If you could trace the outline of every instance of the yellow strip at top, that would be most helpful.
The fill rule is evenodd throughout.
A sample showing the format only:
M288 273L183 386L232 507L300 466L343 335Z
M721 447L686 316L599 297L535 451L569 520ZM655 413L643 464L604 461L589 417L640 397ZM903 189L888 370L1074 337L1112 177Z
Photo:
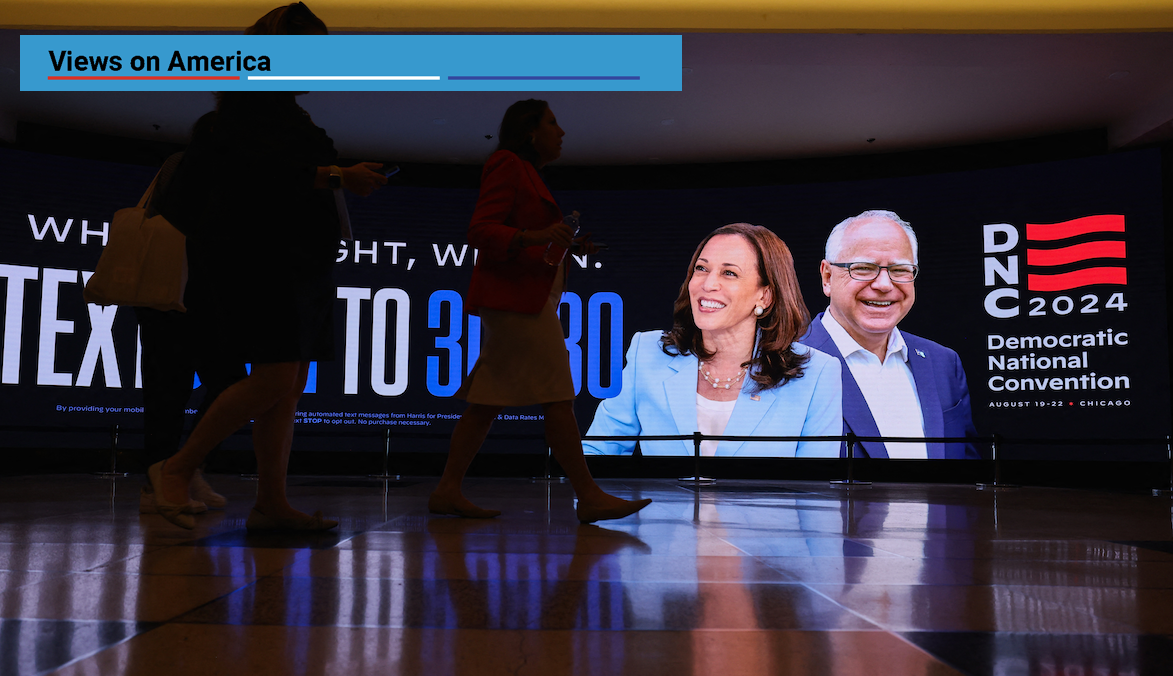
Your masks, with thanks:
M634 32L1056 32L1173 30L1173 0L737 0L559 0L310 0L309 7L335 31ZM0 28L194 30L241 31L281 0L164 0L3 0Z

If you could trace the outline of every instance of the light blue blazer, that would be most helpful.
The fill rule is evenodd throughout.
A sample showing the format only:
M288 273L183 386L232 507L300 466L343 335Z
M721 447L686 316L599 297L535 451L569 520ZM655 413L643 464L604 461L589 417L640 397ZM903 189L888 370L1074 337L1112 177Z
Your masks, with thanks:
M698 361L695 355L669 356L660 349L660 330L634 334L626 358L621 392L615 397L601 401L587 435L652 435L691 434L697 430L696 398ZM728 435L796 436L837 436L842 434L842 382L840 360L801 344L793 343L795 353L810 355L802 377L775 388L754 392L755 383L747 377L724 432ZM742 442L720 441L716 456L761 457L839 457L839 442ZM642 455L677 456L694 454L693 441L640 441ZM597 455L631 455L636 442L583 441L584 453Z

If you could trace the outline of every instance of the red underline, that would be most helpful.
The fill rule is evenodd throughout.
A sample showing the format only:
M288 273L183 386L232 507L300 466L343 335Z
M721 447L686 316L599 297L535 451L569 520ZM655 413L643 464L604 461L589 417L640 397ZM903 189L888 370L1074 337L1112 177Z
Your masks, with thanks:
M48 76L48 80L239 80L241 76Z

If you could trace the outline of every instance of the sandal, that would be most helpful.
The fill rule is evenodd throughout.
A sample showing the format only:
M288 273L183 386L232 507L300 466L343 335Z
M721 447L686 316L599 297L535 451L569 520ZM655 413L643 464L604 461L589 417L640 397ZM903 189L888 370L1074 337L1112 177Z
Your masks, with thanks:
M188 510L194 509L190 502L184 505L173 504L165 501L161 492L163 470L166 460L150 466L148 470L148 477L155 499L156 513L164 517L168 522L185 529L190 530L194 528L195 523L194 518Z

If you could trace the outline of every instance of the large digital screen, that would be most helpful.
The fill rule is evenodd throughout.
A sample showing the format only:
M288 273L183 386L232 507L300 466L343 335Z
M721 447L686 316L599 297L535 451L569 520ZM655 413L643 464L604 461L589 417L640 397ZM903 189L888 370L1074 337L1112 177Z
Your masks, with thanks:
M955 351L964 370L976 432L1016 438L1147 438L1165 436L1170 423L1161 169L1157 151L1139 152L966 172L853 181L700 189L563 190L552 170L551 189L563 211L581 211L584 229L609 247L596 255L569 257L570 275L560 310L576 391L576 415L585 434L600 403L622 393L624 360L634 334L671 328L672 307L696 245L715 227L741 221L769 227L790 246L806 304L813 317L828 308L818 274L826 237L835 223L868 209L891 209L912 225L920 242L915 302L899 329ZM476 255L464 236L478 194L471 188L390 186L366 198L348 199L355 240L338 245L335 320L336 360L314 364L298 415L298 426L324 448L359 448L372 427L447 434L465 405L452 396L478 358L480 320L465 313L464 300ZM80 294L103 249L114 210L135 204L155 172L154 168L72 159L63 175L60 157L4 149L0 154L0 237L1 425L58 427L110 425L141 427L142 392L136 324L132 309L87 305ZM1161 460L1163 446L1039 446L1022 449L1020 456L1048 459ZM540 435L540 408L507 409L493 429L494 434ZM541 441L508 443L509 450L542 452ZM446 445L419 443L412 449L443 451Z

